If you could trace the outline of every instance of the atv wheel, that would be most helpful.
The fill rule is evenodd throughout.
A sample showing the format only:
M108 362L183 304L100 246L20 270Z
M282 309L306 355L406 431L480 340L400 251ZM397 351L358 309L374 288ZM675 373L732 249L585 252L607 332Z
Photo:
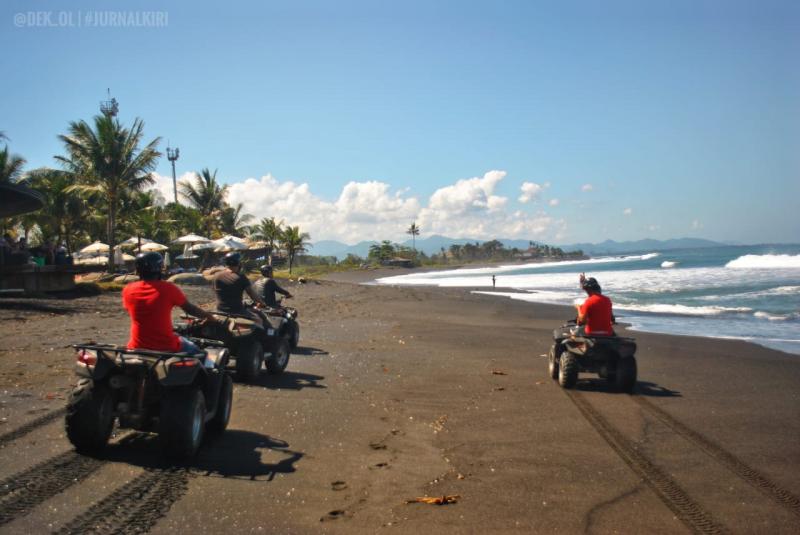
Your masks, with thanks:
M81 379L71 393L68 403L65 423L67 437L79 453L96 453L103 449L107 443L111 434L114 422L113 401L111 390L104 384L96 384L90 379Z
M285 337L279 337L271 356L266 361L266 367L268 372L272 374L279 374L284 371L288 364L290 356L290 341Z
M296 321L292 320L290 323L291 328L290 333L290 338L289 338L291 350L296 350L298 346L300 337L300 329L299 325Z
M187 388L178 388L168 391L162 399L159 424L159 436L165 456L171 459L179 460L193 457L197 452L203 440L206 413L205 400L201 391L193 387Z
M233 385L231 377L227 374L222 377L222 383L220 387L219 399L215 415L208 424L208 431L213 434L222 434L225 430L229 422L232 407Z
M563 351L560 357L558 369L558 383L564 388L568 389L574 387L577 381L578 375L578 363L576 357L567 351Z
M254 337L242 342L238 350L236 357L236 367L237 375L241 380L252 381L257 379L264 359L264 352L261 342Z
M637 364L634 357L624 357L619 360L617 364L617 368L615 376L615 387L622 392L632 393L636 383L637 377Z
M559 375L558 357L556 354L557 345L553 344L549 351L548 360L548 371L549 375L553 380L557 380Z

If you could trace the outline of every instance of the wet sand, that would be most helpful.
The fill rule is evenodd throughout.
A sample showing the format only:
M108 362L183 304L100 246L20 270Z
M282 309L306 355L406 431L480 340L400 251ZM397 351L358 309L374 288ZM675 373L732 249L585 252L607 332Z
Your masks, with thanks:
M208 443L190 466L176 469L162 465L156 440L145 436L110 446L105 456L91 462L71 457L58 411L72 382L72 352L63 346L90 338L116 344L126 341L127 321L116 293L72 300L0 298L0 485L45 477L60 484L35 485L0 496L0 531L12 533L83 529L102 518L113 527L148 529L153 532L370 533L389 531L400 533L679 533L684 532L797 533L800 519L800 358L743 342L637 333L639 381L635 395L613 393L599 378L583 374L575 391L565 392L547 376L546 359L552 329L574 313L568 308L474 295L462 289L367 286L356 283L404 270L337 273L332 280L292 286L302 328L300 347L282 376L263 375L256 384L236 384L231 426L224 436ZM406 504L408 498L457 494L452 505ZM189 288L186 294L197 303L211 302L209 288ZM122 499L132 504L136 520L111 512ZM157 491L161 512L142 506Z

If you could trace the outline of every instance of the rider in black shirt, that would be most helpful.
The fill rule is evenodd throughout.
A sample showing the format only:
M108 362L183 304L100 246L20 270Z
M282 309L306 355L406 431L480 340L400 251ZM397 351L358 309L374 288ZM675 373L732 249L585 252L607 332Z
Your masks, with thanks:
M267 306L274 308L279 306L275 294L279 293L288 298L292 297L291 293L281 288L273 278L273 271L272 266L267 265L263 265L260 269L263 277L254 283L255 291L261 299L265 302Z
M241 255L235 252L226 254L223 261L227 268L215 275L212 283L217 299L217 310L228 313L249 316L261 326L262 322L258 316L249 312L244 306L242 300L243 292L247 293L254 302L264 305L263 300L254 289L249 280L241 271Z

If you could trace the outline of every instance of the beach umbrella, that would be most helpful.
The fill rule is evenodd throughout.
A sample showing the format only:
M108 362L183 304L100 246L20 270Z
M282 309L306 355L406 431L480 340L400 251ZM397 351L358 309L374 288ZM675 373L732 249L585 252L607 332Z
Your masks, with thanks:
M146 244L154 241L146 238L139 238L134 236L120 243L119 245L125 247L134 247L138 246L141 239L141 244Z
M167 246L151 241L141 247L141 252L159 252L168 250Z
M258 240L260 241L248 241L249 249L260 249L265 248L269 245L266 241L262 241Z
M213 242L216 246L214 251L221 252L228 252L232 251L245 250L249 247L244 243L237 240L225 239L220 239Z
M96 256L92 257L75 259L74 264L79 265L105 265L108 261L108 256Z
M246 243L246 239L242 238L232 235L226 235L219 239L222 240L230 240L237 241L241 243Z
M78 252L85 254L93 254L108 253L110 248L108 247L110 246L99 241L95 241L95 242L83 248Z
M192 234L188 234L178 238L171 243L189 244L210 242L211 240L207 238L198 235Z
M205 242L201 243L198 243L193 245L188 248L192 251L196 251L210 249L214 249L216 246L214 242Z
M121 257L123 262L128 262L135 261L135 257L132 255L125 253L123 253Z

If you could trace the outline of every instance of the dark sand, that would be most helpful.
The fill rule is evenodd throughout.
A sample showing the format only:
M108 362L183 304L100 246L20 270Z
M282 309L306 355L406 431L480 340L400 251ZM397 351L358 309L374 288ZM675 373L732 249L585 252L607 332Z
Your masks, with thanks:
M373 271L335 275L337 281L290 286L301 314L301 347L283 376L262 376L257 385L236 384L232 422L224 437L208 443L188 471L163 472L156 441L148 437L109 447L107 455L90 463L71 457L60 417L36 426L36 419L63 405L72 377L72 352L64 345L90 338L118 344L126 340L127 322L116 293L74 300L0 298L0 532L37 533L63 528L84 529L99 519L129 529L136 524L155 533L191 532L298 533L613 533L679 533L684 532L797 533L800 528L800 358L741 342L638 333L639 382L635 396L611 392L596 376L582 376L575 393L567 393L546 376L546 358L552 329L574 313L569 309L473 295L462 289L399 288L353 284L385 273ZM458 503L442 506L404 503L408 498L459 494ZM142 505L147 497L136 490L158 491L164 514ZM210 289L187 289L190 299L202 303L211 301ZM5 485L39 479L49 481L7 493Z

